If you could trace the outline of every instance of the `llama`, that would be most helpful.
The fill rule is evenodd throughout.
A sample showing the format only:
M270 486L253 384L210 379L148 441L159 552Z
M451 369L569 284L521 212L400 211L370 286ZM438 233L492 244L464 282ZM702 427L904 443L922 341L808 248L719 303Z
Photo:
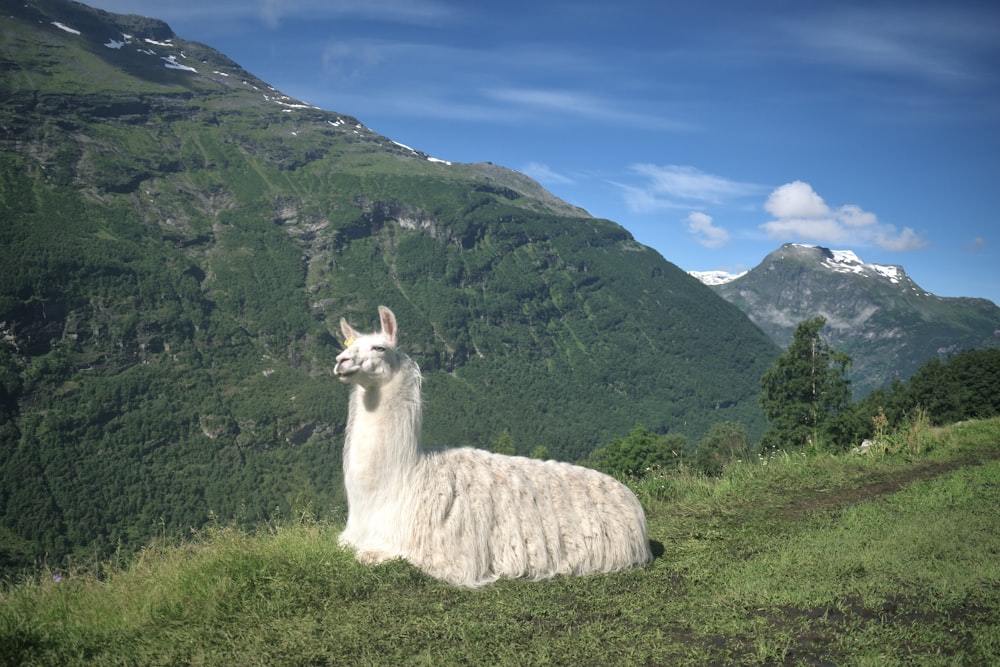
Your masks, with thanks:
M421 375L417 364L397 348L397 321L390 309L380 305L381 332L363 335L341 319L346 349L336 358L335 375L343 382L353 384L343 455L344 479L348 504L347 524L337 540L341 546L353 548L358 562L371 564L402 557L429 575L454 585L476 588L506 577L539 580L555 576L615 571L645 564L652 559L644 512L635 495L623 484L601 472L565 463L501 455L473 448L426 450L421 447Z

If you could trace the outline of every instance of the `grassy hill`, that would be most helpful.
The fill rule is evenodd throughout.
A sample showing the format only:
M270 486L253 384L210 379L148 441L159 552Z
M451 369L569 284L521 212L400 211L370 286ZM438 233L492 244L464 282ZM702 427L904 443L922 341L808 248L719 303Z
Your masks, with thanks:
M542 582L504 581L477 591L460 590L429 579L402 561L364 567L334 544L338 526L303 514L274 520L253 533L214 523L185 541L156 540L136 556L43 571L0 588L0 663L24 665L332 665L336 664L667 665L986 665L1000 661L1000 532L995 510L1000 498L1000 419L894 433L867 455L809 455L793 452L731 465L720 479L679 472L647 478L634 487L645 505L658 558L646 568L617 574Z

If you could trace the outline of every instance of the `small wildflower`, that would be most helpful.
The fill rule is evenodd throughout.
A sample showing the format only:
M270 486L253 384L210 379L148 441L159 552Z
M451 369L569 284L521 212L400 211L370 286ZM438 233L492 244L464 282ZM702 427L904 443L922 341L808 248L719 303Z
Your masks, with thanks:
M53 577L53 581L59 584L62 580L62 576L60 573L56 573Z

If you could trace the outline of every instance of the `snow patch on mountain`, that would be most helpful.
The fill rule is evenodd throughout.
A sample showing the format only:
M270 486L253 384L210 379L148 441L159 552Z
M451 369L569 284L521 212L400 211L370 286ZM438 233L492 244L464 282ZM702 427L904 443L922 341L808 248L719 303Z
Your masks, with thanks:
M120 50L127 46L134 46L137 52L145 55L158 56L157 52L149 47L141 48L140 43L159 47L177 49L172 40L161 41L145 38L140 41L130 34L121 33L121 40L110 36L104 46L109 49ZM197 69L188 65L185 65L178 61L178 55L173 54L165 56L159 56L167 69L193 72L198 73ZM183 60L188 57L181 51L179 55Z
M415 156L424 158L428 161L451 166L452 163L448 161L432 157L414 149L407 145L391 139L392 143L414 154Z
M53 21L52 25L62 30L71 34L77 35L81 35L80 31L62 23Z
M197 72L195 68L179 63L174 55L163 57L162 58L165 62L165 66L170 69L180 70L184 71Z
M851 250L830 250L832 257L824 260L821 265L834 271L842 273L854 273L860 275L873 273L886 279L895 284L899 284L903 276L902 269L897 266L866 263Z

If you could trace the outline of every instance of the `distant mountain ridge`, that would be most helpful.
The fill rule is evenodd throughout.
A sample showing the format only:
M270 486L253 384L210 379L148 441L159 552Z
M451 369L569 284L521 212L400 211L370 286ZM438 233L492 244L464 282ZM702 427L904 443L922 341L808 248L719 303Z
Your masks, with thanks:
M699 281L708 286L715 286L727 283L743 275L747 272L733 273L722 270L711 270L709 271L689 271L689 274L698 279Z
M856 397L897 378L906 379L929 358L943 357L965 349L1000 347L1000 308L986 299L937 297L918 286L901 266L866 263L851 250L833 250L818 246L785 244L749 271L735 275L718 272L689 272L743 311L779 345L787 346L798 323L822 315L827 321L823 337L836 348L849 353L853 359L852 379Z
M493 164L450 164L377 134L347 114L317 109L283 95L208 46L182 40L163 21L111 14L64 0L0 0L0 335L0 566L143 544L153 534L182 532L214 516L251 524L293 509L335 513L342 502L339 453L346 417L347 391L332 375L341 316L360 329L371 329L381 303L399 317L402 344L425 373L425 436L429 444L489 446L503 438L523 454L544 446L553 458L578 460L641 423L652 432L683 434L692 445L715 423L734 420L758 436L766 424L758 401L759 379L780 351L744 314L611 221L599 219L555 197L527 176Z
M832 250L819 246L813 246L802 244L788 243L784 247L793 247L798 246L809 249L818 249L824 256L821 264L834 272L851 273L859 275L873 274L887 279L891 282L898 283L904 279L909 280L901 266L895 265L882 265L864 262L852 250ZM748 271L733 273L720 270L713 271L689 271L690 275L694 276L706 285L715 286L725 284L746 275ZM910 281L913 288L918 289L916 285Z

